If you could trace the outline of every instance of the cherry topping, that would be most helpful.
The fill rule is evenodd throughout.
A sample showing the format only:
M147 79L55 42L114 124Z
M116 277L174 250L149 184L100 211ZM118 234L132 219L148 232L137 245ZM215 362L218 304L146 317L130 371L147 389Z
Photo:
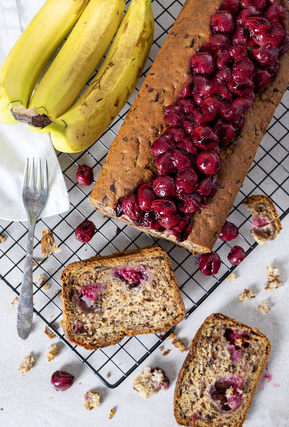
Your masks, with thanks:
M180 126L172 126L167 129L164 135L165 135L169 134L173 136L174 139L177 143L181 141L187 136L185 130Z
M191 67L193 75L200 74L207 76L211 76L214 73L215 69L215 62L213 58L209 53L203 52L198 52L192 57L191 62Z
M122 204L123 213L133 220L139 220L142 216L142 212L138 204L137 196L131 193L126 195L123 199Z
M181 104L177 104L179 105L173 104L175 105L170 105L165 108L165 120L168 124L172 126L176 126L181 125L185 117L183 108L182 108Z
M173 152L171 151L167 151L165 152L156 158L155 163L159 173L159 175L164 175L168 173L172 173L176 172L176 168L173 163L172 158Z
M232 92L238 95L245 95L252 91L254 87L254 83L251 79L245 78L235 77L237 78L232 79L228 82L228 86Z
M174 164L179 170L186 169L191 167L191 162L187 155L184 151L179 148L178 148L174 151L172 160Z
M212 175L216 173L220 168L221 167L221 163L219 158L217 154L210 150L205 150L207 151L202 151L198 156L196 162L196 164L200 171L201 171L206 175Z
M180 148L185 151L192 155L196 155L198 154L198 150L194 143L192 141L190 137L189 136L185 138L182 141L176 145L178 146L176 147Z
M181 193L179 196L179 201L178 208L184 213L189 214L194 212L206 206L206 198L202 197L196 193L190 194Z
M76 178L77 183L84 186L90 186L93 180L93 172L92 168L86 165L82 165L80 166L79 166L77 171Z
M157 221L154 212L145 212L143 215L143 216L139 222L139 225L147 228L156 230L160 232L164 230L164 229Z
M228 47L230 45L230 41L229 37L224 34L220 34L216 33L218 34L211 34L210 37L210 42L205 44L201 49L201 51L209 52L210 53L214 56L220 48L224 47Z
M229 35L233 33L236 27L235 22L233 15L229 12L224 10L220 10L216 12L215 13L211 19L211 24L213 32L214 33L222 33L226 35Z
M198 178L197 174L194 169L190 168L191 169L187 169L179 171L176 176L176 188L177 192L191 193L196 189L198 182Z
M252 75L254 70L254 66L252 62L249 58L241 58L243 59L236 60L232 68L232 75L234 79L250 78Z
M236 131L235 127L231 124L225 122L221 119L218 119L214 125L214 130L218 136L221 144L230 142L234 137L236 133Z
M253 55L256 60L264 67L269 66L273 66L278 59L278 57L279 53L278 48L271 47L267 47L261 46L263 47L254 48L253 51Z
M228 221L226 221L219 235L219 238L224 241L229 241L235 239L238 235L238 229L236 225Z
M251 16L253 17L249 17L246 21L246 25L249 30L254 34L252 35L262 35L266 34L270 31L271 27L269 20L263 17L257 16Z
M152 191L153 184L152 180L148 182L144 183L139 186L137 194L137 199L139 206L142 210L146 212L150 212L151 210L151 205L156 196L153 190Z
M236 15L239 10L240 4L240 0L224 0L224 1L220 8L222 10L226 10L230 12L234 15Z
M53 386L56 391L65 391L71 387L74 381L74 376L66 371L62 371L58 370L52 374L51 381L52 386Z
M265 10L268 4L267 0L241 0L241 7L243 8L247 8L251 6L255 7L255 8L260 10L261 11Z
M219 270L221 265L221 261L219 255L214 252L210 252L212 253L208 253L200 255L199 260L199 266L200 270L203 274L208 276L213 274L217 274Z
M212 148L218 144L219 140L218 136L217 135L213 130L213 129L208 126L202 125L196 127L193 131L192 138L195 144L200 148L204 149L208 149Z
M260 89L266 87L270 81L271 77L271 75L268 70L262 69L256 69L256 67L252 77L256 89Z
M218 183L217 179L215 175L210 175L202 180L199 184L199 185L196 191L199 194L203 196L208 196L213 197L215 194L217 190L217 183Z
M161 176L157 178L156 178L153 183L153 189L155 193L158 197L167 197L171 198L174 197L175 193L175 185L174 178L173 178L169 176Z
M152 155L156 158L165 152L174 148L174 139L173 135L169 134L165 134L156 140L154 142L150 148L150 151Z
M77 240L83 243L88 243L91 239L95 233L96 229L96 228L93 222L89 220L85 220L80 224L78 225L75 231L75 235Z
M152 206L154 211L156 215L156 217L161 226L167 229L173 228L174 227L179 223L180 219L180 218L177 212L177 208L174 202L169 199L157 199L153 201Z
M239 246L234 246L229 253L227 258L232 265L237 265L241 263L244 260L245 256L245 252L243 248Z

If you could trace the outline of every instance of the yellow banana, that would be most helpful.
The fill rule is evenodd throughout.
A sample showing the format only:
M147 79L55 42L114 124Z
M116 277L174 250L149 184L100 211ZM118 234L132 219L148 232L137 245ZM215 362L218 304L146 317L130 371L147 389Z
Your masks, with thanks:
M148 57L152 44L154 28L154 21L151 0L132 0L119 28L109 52L99 71L87 89L77 102L64 114L50 123L46 128L51 134L52 143L57 150L64 152L76 152L84 150L93 144L103 133L124 106L136 85ZM38 124L39 128L44 125Z
M103 56L114 36L123 14L125 6L125 0L90 0L82 15L76 24L68 38L37 87L29 103L29 108L34 108L54 119L66 112L74 103Z
M38 80L52 56L78 19L86 5L88 0L47 0L40 10L24 31L14 46L5 60L0 70L0 121L10 124L18 123L11 114L10 110L13 106L20 105L27 106L33 90Z

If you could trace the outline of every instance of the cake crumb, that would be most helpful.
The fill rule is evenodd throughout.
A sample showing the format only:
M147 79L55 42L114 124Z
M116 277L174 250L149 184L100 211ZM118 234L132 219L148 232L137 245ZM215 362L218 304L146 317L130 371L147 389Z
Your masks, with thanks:
M34 365L35 361L35 360L31 354L28 354L24 359L21 365L18 366L18 370L20 370L23 374L29 372L33 365Z
M229 282L232 282L236 280L236 277L234 273L230 273L226 278L225 280Z
M4 233L0 233L0 244L5 242L7 238L5 234Z
M87 392L86 392L84 396L84 406L89 410L91 410L95 408L95 407L99 407L101 405L100 400L101 393L91 390Z
M254 293L250 287L249 290L245 289L244 290L242 294L240 296L239 294L239 299L242 303L252 298L254 298L258 295Z
M12 301L11 304L12 306L16 306L17 305L19 301L19 297L15 297Z
M41 274L40 274L37 280L37 284L39 288L41 288L46 291L47 290L52 286L47 282L47 276L43 273Z
M33 259L32 264L33 267L35 267L41 264L44 260L45 259Z
M62 295L62 291L61 290L57 290L56 292L55 290L55 294L57 297L61 297Z
M181 339L177 338L177 334L176 336L175 332L173 332L169 335L168 339L169 338L174 346L179 349L180 352L184 352L189 350L187 348L186 350L184 343Z
M54 238L52 231L48 229L44 229L42 232L41 245L41 252L46 258L50 256L53 253L57 253L61 251L61 250L57 245Z
M106 378L110 378L111 374L109 373L107 373L106 376Z
M164 347L162 346L160 346L159 349L161 351L163 351Z
M55 358L58 354L59 350L57 345L56 344L52 344L49 348L49 350L47 353L46 351L47 359L49 362L55 359Z
M164 356L168 355L171 351L171 349L167 349L167 350L163 352L163 356Z
M265 285L265 290L273 290L281 287L284 285L284 281L283 280L279 280L278 278L280 275L281 274L279 269L274 267L272 264L268 266L267 267L266 272L268 280Z
M260 306L256 307L257 312L260 309L262 315L264 315L268 313L271 309L268 305L268 300L263 300L265 301L262 301Z
M46 326L45 327L44 333L51 339L55 338L56 336L52 330L51 332L51 329Z
M115 410L113 409L111 409L109 415L109 419L112 419L115 414Z
M166 376L164 371L162 369L155 367L153 369L147 366L144 366L140 374L136 377L132 383L133 388L145 399L146 399L157 393L162 389L169 389L169 380Z

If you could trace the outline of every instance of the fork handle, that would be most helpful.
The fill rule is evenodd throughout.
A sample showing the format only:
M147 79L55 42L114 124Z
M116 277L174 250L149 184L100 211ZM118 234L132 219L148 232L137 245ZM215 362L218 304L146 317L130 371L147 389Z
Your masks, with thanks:
M17 329L19 337L24 340L28 338L31 330L33 314L33 281L32 274L33 252L35 222L31 223L29 220L28 232L27 251L25 261L23 277L20 293L17 316Z

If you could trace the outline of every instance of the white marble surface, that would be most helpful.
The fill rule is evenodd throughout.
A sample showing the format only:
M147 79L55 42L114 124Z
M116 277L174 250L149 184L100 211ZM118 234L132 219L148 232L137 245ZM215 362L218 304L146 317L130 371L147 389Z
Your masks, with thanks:
M4 283L0 282L1 299L0 304L0 425L4 427L43 427L49 426L68 427L72 426L127 427L177 427L173 414L173 395L177 375L187 354L181 353L167 339L164 344L164 349L173 349L166 357L158 348L144 363L150 366L159 366L165 370L171 381L169 390L160 392L146 401L131 387L131 381L140 369L138 369L116 389L108 389L75 357L67 347L60 343L60 352L55 360L48 362L46 358L46 352L52 343L59 343L59 339L50 340L44 333L44 324L35 316L33 331L27 341L21 341L16 334L16 308L10 304L15 295ZM289 266L288 262L289 244L289 216L283 220L283 230L276 240L256 248L236 269L236 282L225 281L187 320L182 321L176 330L179 337L183 339L187 345L204 319L213 312L221 312L249 325L257 327L268 336L272 344L272 351L265 374L272 377L272 381L266 383L262 380L257 390L245 424L246 427L289 427L289 387L288 380L289 326L288 317L289 295ZM67 370L76 376L72 387L65 392L56 392L50 384L51 373L59 369ZM281 278L286 281L282 288L270 292L263 290L266 279L266 268L272 261L281 271ZM92 389L101 392L102 405L89 412L83 405L85 392ZM31 371L23 375L16 368L30 351L37 361ZM239 302L238 297L245 287L251 287L258 297L243 304ZM256 308L264 299L268 299L271 311L263 317ZM116 411L114 418L108 419L111 407Z

